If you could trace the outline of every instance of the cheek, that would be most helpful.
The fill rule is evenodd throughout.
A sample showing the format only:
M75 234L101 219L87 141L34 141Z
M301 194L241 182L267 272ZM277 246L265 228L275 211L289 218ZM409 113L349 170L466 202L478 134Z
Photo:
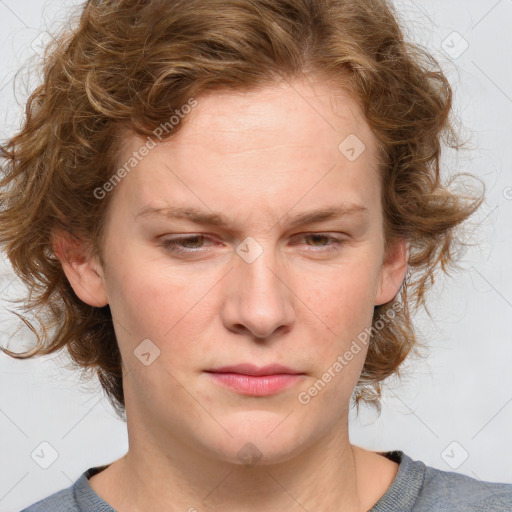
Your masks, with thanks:
M315 377L328 384L322 394L324 400L334 399L339 400L341 396L350 395L359 377L367 353L369 337L364 331L371 326L374 307L374 295L371 290L375 288L377 272L375 267L361 262L326 276L321 280L310 279L303 281L302 291L310 290L306 303L312 311L304 310L308 318L303 318L301 323L308 339L314 344L314 352L317 362L315 366ZM313 346L305 347L311 354Z
M113 252L112 261L118 262L108 274L106 282L110 308L114 318L123 328L120 333L122 338L127 338L132 343L137 344L139 339L148 339L162 340L169 331L184 317L193 309L201 295L198 283L183 276L177 268L169 268L160 261L156 262L144 257L144 251L139 251L135 248L126 247L122 256Z
M306 308L310 308L312 312L337 334L344 332L351 331L355 328L364 328L372 318L377 285L378 273L376 266L363 261L349 265L344 266L316 275L305 273L295 280L296 295L302 300Z

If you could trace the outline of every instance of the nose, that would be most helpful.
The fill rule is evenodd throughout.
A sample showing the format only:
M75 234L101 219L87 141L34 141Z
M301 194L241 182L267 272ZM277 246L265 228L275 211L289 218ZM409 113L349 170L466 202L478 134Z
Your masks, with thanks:
M289 273L284 265L275 257L275 252L268 247L262 247L263 251L254 261L250 262L237 255L234 260L234 267L227 276L229 280L222 310L222 319L226 328L233 332L242 333L248 333L258 339L268 339L279 330L282 335L290 330L295 320L294 295L289 283Z

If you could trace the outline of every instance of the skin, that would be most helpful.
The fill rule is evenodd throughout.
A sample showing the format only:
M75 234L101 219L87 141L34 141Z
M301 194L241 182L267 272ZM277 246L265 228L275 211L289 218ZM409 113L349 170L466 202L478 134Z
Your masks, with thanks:
M129 442L129 453L89 480L96 493L120 512L140 510L263 511L367 511L390 487L399 465L378 454L350 444L348 432L349 403L366 356L366 346L305 406L297 400L299 392L308 390L371 322L374 306L394 299L408 270L405 240L395 241L385 253L376 140L354 98L326 83L309 79L247 92L211 92L197 98L198 103L177 135L159 144L115 187L107 218L102 260L61 236L54 243L69 281L80 299L95 307L110 305L122 358ZM205 369L247 362L261 366L278 362L305 374L296 385L266 397L245 396L215 383ZM198 225L186 219L170 220L157 215L136 216L147 205L156 207L191 206L207 212L220 212L228 218L226 226ZM339 204L358 204L368 210L324 221L292 227L288 220L295 214ZM367 147L355 161L349 161L337 148L350 133L356 135ZM144 339L150 339L161 351L159 356L147 367L133 353ZM204 234L207 239L193 239L181 246L189 253L179 255L162 246L162 240L182 235ZM250 235L264 252L248 264L235 250ZM251 466L236 455L248 443L255 445L261 458ZM119 162L121 166L143 142L129 133ZM343 243L335 246L329 238L309 236L313 233L341 238Z

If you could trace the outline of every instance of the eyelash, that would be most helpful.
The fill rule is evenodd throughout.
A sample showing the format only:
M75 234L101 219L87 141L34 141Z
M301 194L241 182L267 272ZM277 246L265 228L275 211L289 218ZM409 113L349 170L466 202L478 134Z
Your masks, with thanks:
M180 236L170 239L165 239L161 244L167 251L182 255L190 255L197 254L203 247L203 246L192 249L187 249L180 246L178 244L198 239L201 240L209 240L206 236L199 234L195 235L189 236ZM319 233L311 233L303 235L303 238L314 237L319 237L327 240L331 242L329 245L321 246L320 250L326 247L329 252L335 250L344 244L345 240L325 234ZM314 252L318 252L320 251L315 249Z

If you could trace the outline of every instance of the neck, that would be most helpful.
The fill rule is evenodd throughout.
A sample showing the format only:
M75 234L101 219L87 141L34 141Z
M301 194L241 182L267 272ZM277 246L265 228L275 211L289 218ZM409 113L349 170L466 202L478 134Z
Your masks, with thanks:
M98 495L120 512L129 512L137 510L205 511L210 512L227 509L243 512L264 512L317 510L343 512L357 512L369 510L386 491L396 474L397 465L381 456L349 444L346 428L329 437L321 439L294 457L277 463L248 465L230 463L199 453L176 439L154 438L156 442L147 442L148 436L130 437L130 448L128 453L90 481L91 485Z
M127 412L129 447L128 454L89 480L93 490L119 512L130 512L138 510L200 511L209 512L229 509L238 512L265 512L317 510L328 512L363 512L369 510L388 489L397 472L398 465L382 456L350 445L348 431L348 409L342 412L333 424L312 439L302 433L309 428L303 424L292 427L293 422L283 426L265 425L265 416L250 416L258 419L264 428L260 435L252 423L247 425L248 432L257 432L247 439L243 413L235 424L239 427L238 431L229 432L218 423L199 422L194 430L184 427L182 420L158 416L141 400L137 407L132 407L134 400L127 400ZM194 417L194 411L185 410L183 414L189 413ZM248 441L253 441L254 445L248 447Z

